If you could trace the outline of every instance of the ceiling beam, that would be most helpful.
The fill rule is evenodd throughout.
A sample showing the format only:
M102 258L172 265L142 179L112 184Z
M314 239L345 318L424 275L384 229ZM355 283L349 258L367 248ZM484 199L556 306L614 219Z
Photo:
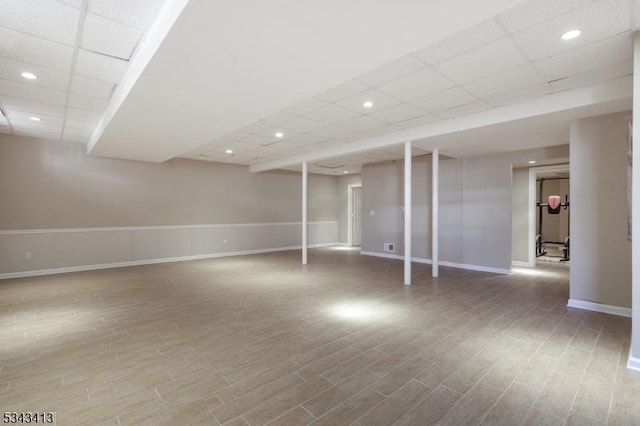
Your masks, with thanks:
M306 161L311 162L401 144L407 141L419 141L433 137L523 119L603 104L630 98L632 93L632 76L627 76L595 85L548 95L528 101L517 104L498 107L461 117L435 122L409 129L405 129L394 133L365 139L308 153L255 164L250 166L250 172L260 172L287 167ZM424 149L443 148L447 147L430 147L427 143L423 143L419 146Z

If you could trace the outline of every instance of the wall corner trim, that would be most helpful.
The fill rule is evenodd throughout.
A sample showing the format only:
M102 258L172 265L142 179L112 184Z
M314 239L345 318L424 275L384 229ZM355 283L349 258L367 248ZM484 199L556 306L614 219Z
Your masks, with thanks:
M568 299L567 307L580 309L587 310L609 314L626 317L631 317L631 309L617 306L601 304L593 302L576 299Z
M632 354L631 349L630 347L628 359L627 368L632 370L639 371L640 373L640 358L634 357Z

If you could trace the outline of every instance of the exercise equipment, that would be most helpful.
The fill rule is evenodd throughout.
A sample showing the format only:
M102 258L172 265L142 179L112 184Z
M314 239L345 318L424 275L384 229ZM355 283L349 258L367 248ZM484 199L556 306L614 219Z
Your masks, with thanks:
M547 214L559 214L562 208L568 210L570 206L568 194L563 201L559 195L549 196L545 204L542 199L544 183L547 180L565 180L569 177L560 177L558 178L541 178L536 181L539 183L539 190L538 201L535 202L538 209L538 229L540 233L536 235L535 246L536 244L536 258L547 254L545 248L545 244L552 244L562 246L563 256L562 261L570 261L570 236L566 237L563 242L557 241L551 241L543 240L542 232L543 218L543 208L547 207ZM567 213L567 228L569 233L570 227L570 215Z

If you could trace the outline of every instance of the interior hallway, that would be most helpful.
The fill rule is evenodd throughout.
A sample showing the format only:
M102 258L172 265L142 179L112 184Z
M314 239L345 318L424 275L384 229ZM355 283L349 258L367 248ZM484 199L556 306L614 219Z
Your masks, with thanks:
M442 267L439 279L431 279L429 265L414 265L413 286L402 286L402 262L365 256L345 248L311 249L309 266L299 265L299 252L284 252L0 281L0 405L4 411L57 411L58 424L278 424L441 425L490 424L640 424L640 374L626 369L631 319L566 308L569 270L562 265L544 265L534 270L518 269L510 277Z

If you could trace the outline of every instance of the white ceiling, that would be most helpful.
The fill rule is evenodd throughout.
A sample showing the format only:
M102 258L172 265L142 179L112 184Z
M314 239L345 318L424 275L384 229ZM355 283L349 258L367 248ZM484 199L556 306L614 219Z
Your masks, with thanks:
M0 121L0 132L86 143L106 108L115 86L120 82L138 45L155 19L166 0L1 0L0 5L0 104L7 117ZM37 80L26 80L20 76L22 72L30 72L38 76ZM39 117L41 122L32 121L29 117Z
M176 157L241 164L264 169L271 164L294 169L301 158L309 161L311 172L330 174L357 172L363 163L401 158L402 148L365 149L367 140L404 131L468 119L470 124L488 112L582 90L632 74L631 32L640 26L640 0L412 1L370 3L364 0L312 2L290 0L277 3L240 1L222 5L205 0L192 0L171 19L155 23L152 31L164 24L167 30L155 45L144 51L151 37L144 40L165 1L161 0L5 0L0 3L0 103L8 118L0 121L0 132L85 142L92 136L92 154L155 161ZM543 114L485 127L475 124L424 140L417 138L415 156L439 146L446 155L459 156L568 143L568 120L591 114L630 108L628 99L578 107L564 114ZM560 40L561 33L579 27L583 35L571 41ZM25 69L38 75L38 81L27 81L19 76ZM336 148L345 153L338 158L316 155ZM361 105L368 99L375 104L368 110ZM34 115L43 119L36 123L28 118ZM166 9L179 1L168 0Z

